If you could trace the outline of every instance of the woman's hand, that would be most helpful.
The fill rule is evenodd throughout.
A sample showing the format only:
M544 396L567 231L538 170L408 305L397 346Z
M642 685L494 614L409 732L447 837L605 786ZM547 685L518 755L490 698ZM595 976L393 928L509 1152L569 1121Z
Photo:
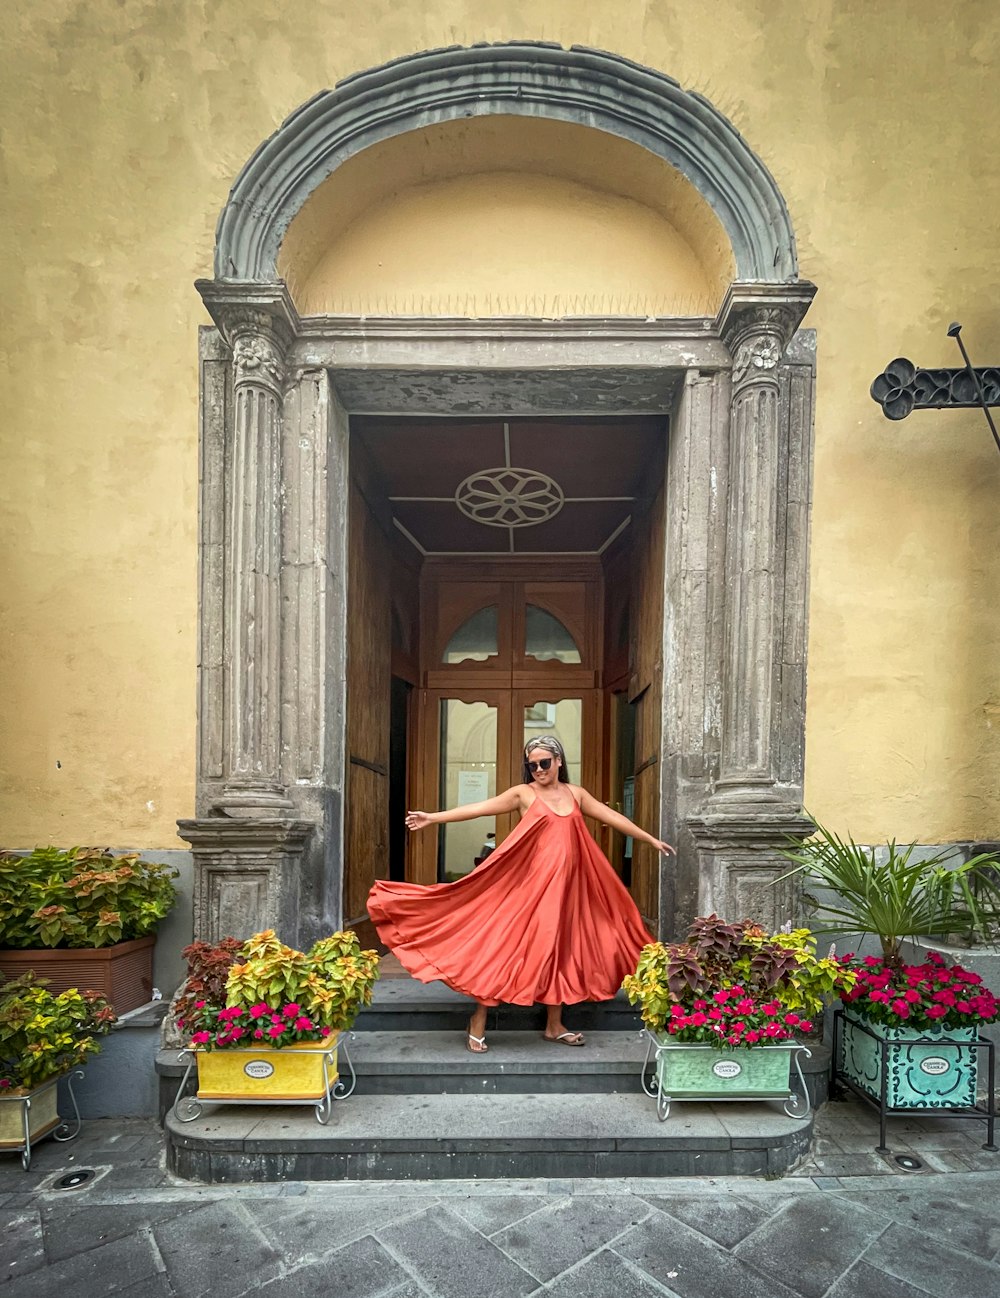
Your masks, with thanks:
M651 839L651 846L655 847L660 854L676 856L676 849L671 845L665 841Z
M406 827L412 831L423 829L432 823L431 814L423 811L410 811L406 813L405 821Z

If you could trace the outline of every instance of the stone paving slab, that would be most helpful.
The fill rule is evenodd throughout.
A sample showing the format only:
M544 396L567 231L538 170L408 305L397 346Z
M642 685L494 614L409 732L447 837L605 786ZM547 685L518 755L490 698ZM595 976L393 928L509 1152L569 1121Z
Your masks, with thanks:
M78 1141L66 1146L44 1141L28 1174L14 1158L0 1160L3 1229L0 1233L0 1298L49 1298L58 1292L131 1294L138 1298L321 1298L334 1293L349 1298L477 1298L481 1294L568 1298L957 1298L996 1298L1000 1293L1000 1159L991 1172L894 1172L884 1159L879 1174L855 1178L801 1174L776 1181L707 1177L580 1180L511 1178L505 1181L366 1182L204 1185L176 1181L150 1153L160 1142L152 1122L87 1123ZM60 1172L94 1165L100 1156L98 1175L79 1190L54 1190ZM836 1113L824 1116L825 1140L832 1141L860 1115L853 1110L839 1128Z

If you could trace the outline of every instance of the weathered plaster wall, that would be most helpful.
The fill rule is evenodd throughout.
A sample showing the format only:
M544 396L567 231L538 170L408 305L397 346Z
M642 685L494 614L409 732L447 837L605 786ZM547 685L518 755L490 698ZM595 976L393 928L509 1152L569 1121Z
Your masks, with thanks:
M534 0L429 0L423 7L324 0L278 7L269 1L39 0L5 16L0 109L7 208L0 261L4 316L4 439L0 510L4 564L0 666L5 705L0 718L0 842L17 846L51 839L175 846L174 819L193 810L195 625L196 327L206 318L190 282L211 272L214 223L239 167L288 112L339 77L415 50L451 43L528 38L602 46L669 73L724 111L772 171L793 213L803 275L821 286L807 322L820 332L811 611L807 802L814 813L866 841L891 833L933 842L1000 831L1000 458L975 412L916 415L890 426L866 394L872 376L899 353L929 365L957 362L946 324L960 318L976 360L1000 355L994 284L999 242L1000 124L981 107L992 102L1000 15L988 0L933 11L899 0L719 0L710 10L689 0Z

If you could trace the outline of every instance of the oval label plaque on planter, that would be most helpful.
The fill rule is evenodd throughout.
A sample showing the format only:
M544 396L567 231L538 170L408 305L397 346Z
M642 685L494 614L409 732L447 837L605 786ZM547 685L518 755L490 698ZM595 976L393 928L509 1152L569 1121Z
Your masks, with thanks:
M271 1077L275 1070L273 1064L265 1060L251 1060L244 1065L244 1073L249 1077L254 1079L261 1080Z
M721 1060L712 1065L712 1071L715 1076L725 1079L731 1079L739 1076L742 1072L742 1066L734 1060Z
M947 1060L939 1056L931 1056L921 1060L919 1066L922 1072L931 1076L940 1076L948 1072L950 1066Z

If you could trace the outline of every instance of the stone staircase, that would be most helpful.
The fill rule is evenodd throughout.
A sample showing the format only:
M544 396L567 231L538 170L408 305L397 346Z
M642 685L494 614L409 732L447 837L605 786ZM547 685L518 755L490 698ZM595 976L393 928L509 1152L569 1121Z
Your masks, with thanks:
M378 983L373 1005L360 1016L347 1044L358 1079L354 1095L335 1104L328 1126L319 1126L310 1107L205 1105L201 1118L185 1124L165 1112L168 1167L182 1177L210 1182L357 1179L520 1178L724 1175L779 1176L809 1149L813 1120L788 1118L778 1103L676 1104L666 1122L657 1121L654 1102L641 1091L639 1073L645 1051L640 1020L622 996L606 1004L569 1007L565 1021L588 1035L586 1048L574 1049L542 1041L543 1010L504 1006L489 1012L487 1055L472 1054L463 1044L470 1003L440 984L423 985L403 976ZM174 1052L161 1052L158 1061L164 1110L171 1104L182 1070ZM826 1059L821 1047L814 1055L807 1078L814 1102L825 1098Z

